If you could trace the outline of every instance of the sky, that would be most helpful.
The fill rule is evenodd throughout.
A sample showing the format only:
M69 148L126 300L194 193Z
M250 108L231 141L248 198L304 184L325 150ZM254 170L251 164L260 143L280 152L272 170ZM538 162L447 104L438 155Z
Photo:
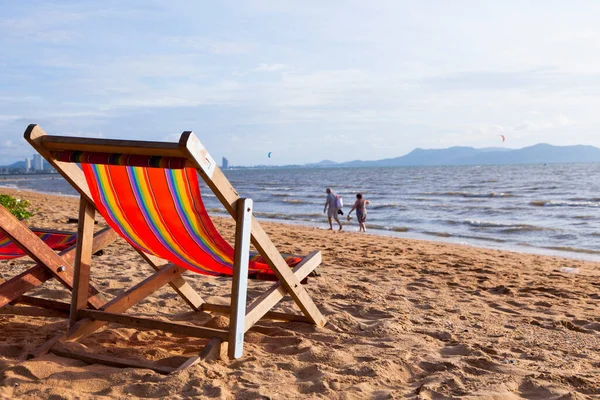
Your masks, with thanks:
M193 130L216 160L227 157L232 165L308 163L322 161L374 160L404 155L415 148L442 148L456 146L520 148L538 143L600 145L600 30L598 1L510 0L401 1L315 0L179 1L175 0L103 1L0 1L0 165L31 157L33 151L21 136L29 123L38 123L48 134L167 141L176 141L182 131Z

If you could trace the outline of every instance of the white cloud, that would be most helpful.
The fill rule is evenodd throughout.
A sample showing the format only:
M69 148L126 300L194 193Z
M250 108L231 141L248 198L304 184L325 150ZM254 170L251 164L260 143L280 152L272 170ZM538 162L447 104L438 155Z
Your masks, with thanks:
M20 116L12 115L0 115L0 122L10 122L18 120L23 117Z
M255 69L256 71L260 71L271 72L279 71L287 67L286 66L285 64L270 64L262 63L257 67Z
M72 136L76 137L95 138L104 138L106 137L104 133L102 132L98 132L78 131L63 131L62 133L61 131L61 136Z
M167 45L187 49L210 52L211 53L221 55L236 55L249 53L253 50L255 46L249 43L238 41L233 41L221 40L209 37L189 36L171 36L163 39L164 43Z

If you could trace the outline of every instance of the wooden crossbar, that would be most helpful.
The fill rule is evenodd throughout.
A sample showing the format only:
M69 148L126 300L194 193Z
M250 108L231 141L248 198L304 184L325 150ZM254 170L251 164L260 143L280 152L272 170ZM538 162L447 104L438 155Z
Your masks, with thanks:
M95 310L78 310L78 316L94 320L114 323L147 329L155 329L163 331L195 337L201 337L208 338L217 337L224 341L227 341L228 332L222 329L218 329L199 326L193 326L181 323L169 322L146 318L137 317L118 313L112 313Z
M52 151L70 150L73 151L83 151L101 153L126 154L136 155L178 157L185 157L185 153L182 151L177 143L142 141L120 140L110 140L94 138L84 138L61 136L50 136L46 135L41 140L41 146L47 150Z
M14 302L20 304L24 304L38 307L43 308L56 310L66 314L67 316L70 312L70 304L64 302L52 300L45 299L37 297L23 295Z
M163 366L146 360L136 360L121 358L119 357L95 354L78 350L67 350L60 348L54 348L50 351L58 356L77 359L90 364L102 364L122 368L137 368L153 370L160 373L167 374L174 372L175 368L167 366Z
M310 323L312 322L309 318L301 314L287 313L282 312L268 311L263 315L261 319L266 319L282 321L290 321ZM202 306L202 310L208 312L215 312L225 314L230 314L231 310L231 305L226 305L210 303L204 303Z
M190 307L195 311L200 311L202 305L205 301L191 286L183 277L176 277L168 283ZM169 262L158 257L145 253L139 249L135 249L138 253L155 271L159 271L163 267L170 263Z

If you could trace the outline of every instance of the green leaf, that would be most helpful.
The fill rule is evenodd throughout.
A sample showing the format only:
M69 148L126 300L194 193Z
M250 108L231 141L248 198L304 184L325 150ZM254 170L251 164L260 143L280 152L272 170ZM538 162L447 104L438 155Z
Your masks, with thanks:
M0 194L0 204L4 207L16 217L20 220L28 219L34 214L27 209L31 206L30 205L29 201L22 199L17 199L10 195Z

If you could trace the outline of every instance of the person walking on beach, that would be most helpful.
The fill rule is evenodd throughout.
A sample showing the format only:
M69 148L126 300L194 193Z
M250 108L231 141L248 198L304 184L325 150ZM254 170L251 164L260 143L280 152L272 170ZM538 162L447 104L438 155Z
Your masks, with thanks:
M332 219L335 219L339 226L339 230L342 231L342 225L339 219L337 211L338 207L337 206L337 200L338 196L329 188L326 189L327 196L323 213L327 212L328 220L330 226L329 230L333 230Z
M359 225L359 231L366 232L366 228L365 223L367 214L366 205L371 203L369 200L363 199L361 192L356 195L357 200L352 208L349 212L347 217L350 221L350 215L352 211L356 210L356 214Z

